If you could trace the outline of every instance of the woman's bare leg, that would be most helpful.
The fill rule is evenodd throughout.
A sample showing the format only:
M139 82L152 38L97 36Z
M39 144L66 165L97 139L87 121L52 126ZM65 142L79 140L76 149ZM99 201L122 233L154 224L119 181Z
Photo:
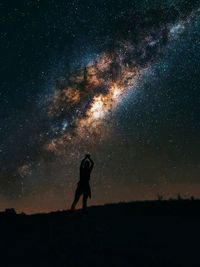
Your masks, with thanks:
M74 200L71 206L71 210L75 210L75 208L79 200L81 195L79 189L78 191L78 187L75 192L75 195Z
M82 207L83 209L87 208L87 203L88 195L87 194L83 194Z

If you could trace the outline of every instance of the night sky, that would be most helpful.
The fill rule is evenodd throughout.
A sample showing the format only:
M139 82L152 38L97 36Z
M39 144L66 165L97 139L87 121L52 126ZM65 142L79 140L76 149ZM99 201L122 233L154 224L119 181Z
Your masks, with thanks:
M90 152L95 163L91 179L92 191L92 199L89 205L132 200L155 199L158 193L166 198L175 197L179 194L186 197L192 196L200 197L199 175L200 171L200 62L200 5L198 0L189 1L185 0L168 1L128 0L60 0L11 1L0 1L1 28L0 35L0 71L1 75L0 90L0 209L12 207L29 213L69 208L79 176L79 163L86 153Z

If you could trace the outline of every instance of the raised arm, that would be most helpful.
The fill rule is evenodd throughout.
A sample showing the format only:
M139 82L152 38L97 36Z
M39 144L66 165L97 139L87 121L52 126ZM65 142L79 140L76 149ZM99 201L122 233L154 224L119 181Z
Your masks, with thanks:
M85 155L85 158L81 161L80 168L81 169L82 169L85 161L86 161L87 157Z
M94 165L94 161L89 157L88 158L90 162L90 170L92 170Z

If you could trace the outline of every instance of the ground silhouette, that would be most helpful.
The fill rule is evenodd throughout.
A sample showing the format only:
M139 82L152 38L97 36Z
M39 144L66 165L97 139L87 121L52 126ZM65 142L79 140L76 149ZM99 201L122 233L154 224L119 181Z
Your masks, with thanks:
M199 266L200 218L199 214L200 208L200 200L179 200L173 201L158 201L123 203L95 207L91 207L85 210L52 212L47 214L37 214L33 215L17 214L12 210L0 213L0 266L4 267L9 266L44 266L70 266L149 266L147 267L156 266Z

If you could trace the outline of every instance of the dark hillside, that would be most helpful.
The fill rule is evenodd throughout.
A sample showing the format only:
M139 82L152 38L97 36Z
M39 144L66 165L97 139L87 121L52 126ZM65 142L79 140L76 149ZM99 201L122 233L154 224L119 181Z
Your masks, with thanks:
M166 266L200 266L199 252L200 236L200 201L196 200L178 200L176 201L164 201L138 202L92 207L84 211L79 210L74 212L64 211L46 214L26 215L22 214L16 215L11 210L0 214L0 234L1 240L0 245L1 259L0 266L27 266L66 266Z

